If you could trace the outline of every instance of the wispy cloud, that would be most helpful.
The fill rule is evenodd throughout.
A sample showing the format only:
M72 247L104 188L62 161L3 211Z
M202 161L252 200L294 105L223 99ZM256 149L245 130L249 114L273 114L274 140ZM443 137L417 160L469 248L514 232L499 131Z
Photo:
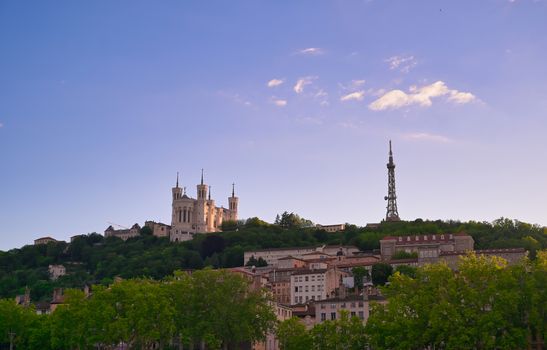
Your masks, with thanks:
M407 73L413 68L417 65L417 62L413 55L410 55L406 56L393 56L385 60L389 65L390 70L398 70L403 73Z
M345 101L352 101L350 100L362 101L364 97L365 93L362 89L361 91L358 91L350 93L345 95L340 98L340 101L344 102Z
M237 93L232 93L223 91L219 91L218 94L222 97L227 99L235 103L240 104L246 106L252 106L252 103L244 97Z
M279 107L285 107L287 104L287 100L281 99L275 98L277 97L272 97L271 102L275 105Z
M268 80L267 86L271 88L274 87L276 87L284 83L284 80L282 79L275 79L275 78L269 81Z
M303 55L320 55L324 54L324 50L320 48L314 47L309 47L311 48L307 48L299 50L297 53Z
M450 143L454 141L446 136L422 132L420 133L411 133L405 134L404 133L403 138L411 141L424 141L440 143Z
M443 96L448 96L448 100L455 103L460 104L468 103L477 99L472 93L466 92L461 92L457 90L449 89L443 81L437 81L435 83L421 87L411 86L408 93L398 89L389 91L376 100L369 104L369 109L379 111L389 109L396 109L413 105L419 105L424 107L428 107L432 105L432 98Z
M314 80L318 77L311 76L307 76L309 77L303 77L297 80L297 81L293 88L296 93L299 94L303 92L305 86L311 84L313 80Z

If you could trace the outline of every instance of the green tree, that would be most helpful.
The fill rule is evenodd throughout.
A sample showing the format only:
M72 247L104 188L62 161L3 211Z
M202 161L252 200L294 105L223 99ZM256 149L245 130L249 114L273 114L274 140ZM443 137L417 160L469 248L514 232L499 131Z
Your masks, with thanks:
M431 347L449 349L511 349L524 348L534 339L540 339L545 330L545 304L544 287L546 271L541 269L537 263L533 264L526 262L510 268L502 258L478 256L471 254L461 260L456 274L445 264L427 265L417 269L415 278L396 272L390 279L391 284L383 290L390 302L386 305L375 305L372 309L367 325L367 333L374 348L381 349L414 349Z
M279 341L280 346L280 350L293 350L312 349L312 339L310 333L306 329L303 323L302 323L296 316L279 323L276 330L277 337Z
M314 348L320 350L360 350L365 349L367 342L365 331L365 327L363 323L359 318L355 317L350 318L347 310L342 310L340 313L340 317L336 320L322 322L314 327L311 332L313 340Z
M376 264L372 265L371 272L371 278L374 285L384 285L388 280L389 276L391 276L393 272L393 270L392 266L386 263L374 263Z

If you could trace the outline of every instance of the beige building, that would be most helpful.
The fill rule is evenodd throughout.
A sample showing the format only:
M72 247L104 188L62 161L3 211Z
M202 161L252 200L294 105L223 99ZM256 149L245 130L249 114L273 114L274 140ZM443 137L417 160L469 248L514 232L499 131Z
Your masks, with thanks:
M274 248L248 251L244 252L244 265L254 256L257 261L260 257L271 266L277 267L279 263L278 260L289 256L294 258L307 260L312 259L317 256L351 256L360 251L356 246L327 246L315 246L288 248Z
M170 235L171 226L168 225L160 222L156 222L152 221L148 220L150 221L145 221L145 226L150 228L151 229L154 236L161 237L169 237Z
M39 245L43 244L45 245L51 242L58 242L57 240L51 237L44 237L34 240L34 245Z
M340 318L340 315L343 310L347 311L350 317L357 317L365 322L369 316L369 304L364 296L352 295L344 298L331 298L315 302L315 320L316 324L329 320L336 320Z
M302 304L314 300L316 301L326 299L335 295L335 291L339 288L343 277L348 276L348 274L337 269L331 269L311 270L305 269L295 271L290 278L290 290L291 296L290 298L291 304Z
M345 224L338 224L324 225L318 224L317 223L316 228L324 230L331 233L345 230L346 226Z
M202 171L201 182L197 186L197 200L186 195L186 189L179 187L178 174L176 186L172 188L172 218L170 234L170 240L176 242L190 240L195 233L219 232L223 221L237 221L238 217L238 197L235 196L234 187L232 187L232 195L228 199L229 208L215 207L215 201L211 198L210 187L204 183Z
M51 280L56 280L60 277L65 275L66 274L66 270L65 266L61 265L49 265L48 268L48 270Z
M139 236L140 234L141 226L136 223L129 229L123 229L115 230L111 225L105 230L104 235L106 237L117 237L125 241L126 240L133 237Z
M448 234L418 235L398 236L388 236L380 240L381 250L381 256L383 260L391 260L392 256L398 252L417 253L419 263L436 262L442 252L467 251L472 251L474 247L474 241L472 237L464 233Z
M477 250L473 252L478 255L492 256L496 256L507 260L508 264L511 265L519 263L523 259L527 256L528 252L523 248L508 248L506 249L497 249ZM461 257L465 256L467 252L458 251L456 252L442 252L438 260L446 262L449 267L456 270Z

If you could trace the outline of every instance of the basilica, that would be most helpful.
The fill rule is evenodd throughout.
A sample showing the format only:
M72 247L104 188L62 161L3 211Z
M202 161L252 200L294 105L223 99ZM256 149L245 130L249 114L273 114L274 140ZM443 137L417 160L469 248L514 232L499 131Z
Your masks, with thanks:
M215 201L211 198L210 187L204 183L203 174L202 169L201 182L197 186L197 199L189 197L186 193L186 188L179 187L178 173L177 178L176 186L172 188L172 213L170 233L170 241L184 241L192 239L194 233L205 233L221 231L221 226L224 221L237 221L238 217L238 197L235 196L234 185L232 185L232 194L228 199L229 208L219 207L215 206Z

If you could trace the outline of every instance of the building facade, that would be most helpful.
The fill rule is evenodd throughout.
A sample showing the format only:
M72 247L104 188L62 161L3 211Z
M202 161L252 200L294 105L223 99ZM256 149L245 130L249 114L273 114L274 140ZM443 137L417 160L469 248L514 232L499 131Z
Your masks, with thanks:
M104 234L105 237L117 237L125 241L126 240L133 237L140 235L141 226L136 223L129 229L123 229L115 230L111 224L105 231Z
M290 278L290 290L291 296L290 298L291 304L301 304L306 303L312 300L322 300L334 296L341 283L343 277L347 276L348 274L337 269L328 269L312 270L307 269L295 271Z
M51 237L44 237L34 240L34 245L42 245L40 244L46 245L51 242L58 242L57 240Z
M202 171L201 182L197 186L197 198L191 198L186 193L186 189L179 187L178 174L177 179L176 186L172 188L172 217L170 233L170 238L173 242L191 240L195 233L200 233L219 232L223 221L237 221L238 217L238 203L239 199L235 195L234 187L232 187L232 195L228 199L229 208L215 207L215 202L211 197L210 187L204 183Z
M413 253L417 253L419 263L436 262L442 252L467 251L472 251L474 248L474 241L472 237L464 233L448 234L419 235L397 236L387 236L380 240L381 252L382 259L388 261L398 252Z

